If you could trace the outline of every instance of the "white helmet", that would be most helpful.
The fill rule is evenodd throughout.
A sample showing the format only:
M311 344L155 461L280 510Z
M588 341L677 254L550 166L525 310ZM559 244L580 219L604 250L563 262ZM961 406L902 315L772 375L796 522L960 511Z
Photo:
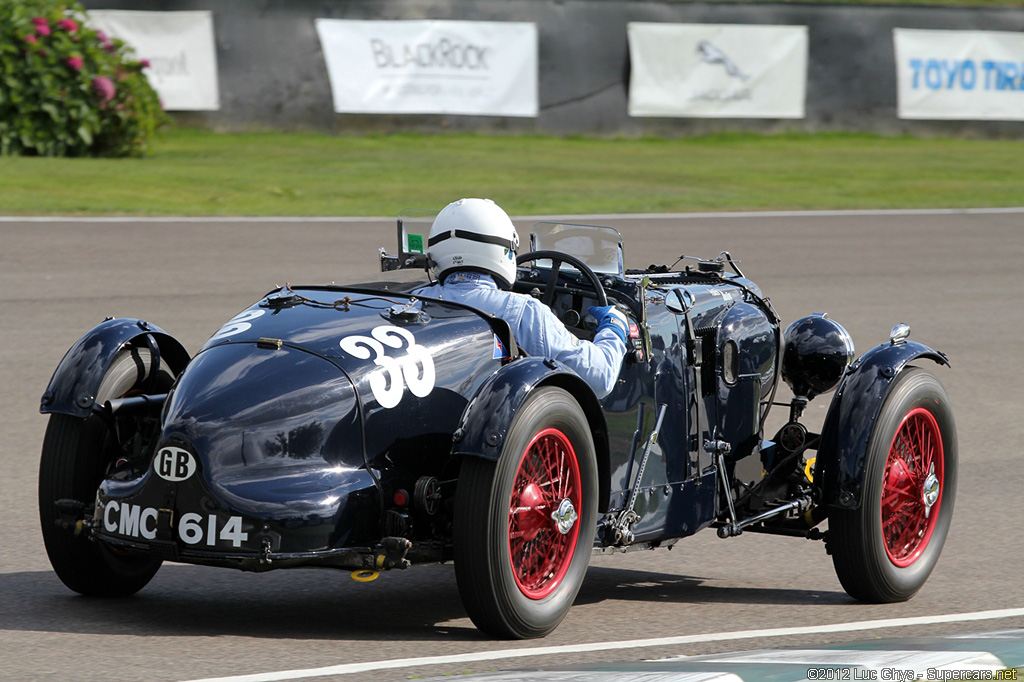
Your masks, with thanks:
M428 254L431 271L440 282L450 272L456 270L473 270L482 271L493 276L500 287L509 289L516 278L516 255L519 244L519 237L511 220L503 210L489 199L465 198L451 203L436 216L430 230L428 240Z

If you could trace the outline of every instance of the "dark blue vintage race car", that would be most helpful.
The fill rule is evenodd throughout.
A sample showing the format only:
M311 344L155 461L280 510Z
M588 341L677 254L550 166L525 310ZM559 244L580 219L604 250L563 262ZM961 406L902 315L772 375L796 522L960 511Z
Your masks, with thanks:
M285 286L233 317L193 357L166 331L138 319L108 319L84 336L65 355L43 396L41 411L51 415L42 450L38 499L45 545L55 572L71 590L90 595L129 595L143 588L165 560L256 571L307 566L342 568L365 581L383 570L453 560L464 606L478 628L496 637L541 637L558 625L580 589L591 553L667 546L710 526L724 539L752 531L824 540L844 589L857 599L881 603L908 599L922 587L940 555L953 511L957 472L957 445L953 415L943 386L921 365L948 364L945 355L908 338L909 327L897 324L888 340L856 359L849 333L824 315L810 315L783 328L770 302L727 253L678 268L624 269L620 234L609 228L551 223L535 225L530 252L520 256L516 290L541 298L581 339L593 335L589 305L616 305L631 319L627 356L613 392L600 400L576 373L549 358L525 356L504 321L459 304L409 294L425 283L422 214L407 212L398 220L399 254L380 253L382 272L373 282L350 286ZM772 435L763 432L780 378L792 388L788 422ZM809 400L836 389L819 435L799 421Z

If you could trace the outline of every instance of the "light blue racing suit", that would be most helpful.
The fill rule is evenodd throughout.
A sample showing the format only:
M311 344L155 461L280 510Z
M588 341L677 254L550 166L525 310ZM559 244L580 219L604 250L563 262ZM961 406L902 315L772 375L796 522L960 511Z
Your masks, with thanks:
M511 326L517 344L532 356L555 359L574 370L591 386L599 398L611 393L617 380L626 349L623 340L610 328L599 329L592 343L572 335L550 309L539 300L527 295L501 290L489 275L468 271L450 273L442 284L436 284L413 291L416 296L435 298L464 304L503 319Z

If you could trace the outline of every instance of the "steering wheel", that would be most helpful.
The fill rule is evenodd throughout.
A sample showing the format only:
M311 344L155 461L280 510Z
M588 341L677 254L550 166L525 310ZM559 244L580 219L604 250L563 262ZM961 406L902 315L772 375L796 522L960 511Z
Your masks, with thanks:
M599 306L609 306L607 296L601 281L593 270L579 258L566 253L550 250L539 250L520 254L516 259L517 265L534 261L548 259L552 261L552 266L541 300L549 308L553 302L560 268L563 262L568 263L582 273L592 288Z

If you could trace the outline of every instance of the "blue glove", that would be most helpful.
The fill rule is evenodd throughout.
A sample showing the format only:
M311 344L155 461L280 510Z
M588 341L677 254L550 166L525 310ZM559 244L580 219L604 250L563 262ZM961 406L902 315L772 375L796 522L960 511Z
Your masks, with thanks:
M628 320L624 314L613 305L607 306L591 306L588 311L598 322L597 331L598 333L604 329L609 328L616 333L625 345L628 336L629 326Z

